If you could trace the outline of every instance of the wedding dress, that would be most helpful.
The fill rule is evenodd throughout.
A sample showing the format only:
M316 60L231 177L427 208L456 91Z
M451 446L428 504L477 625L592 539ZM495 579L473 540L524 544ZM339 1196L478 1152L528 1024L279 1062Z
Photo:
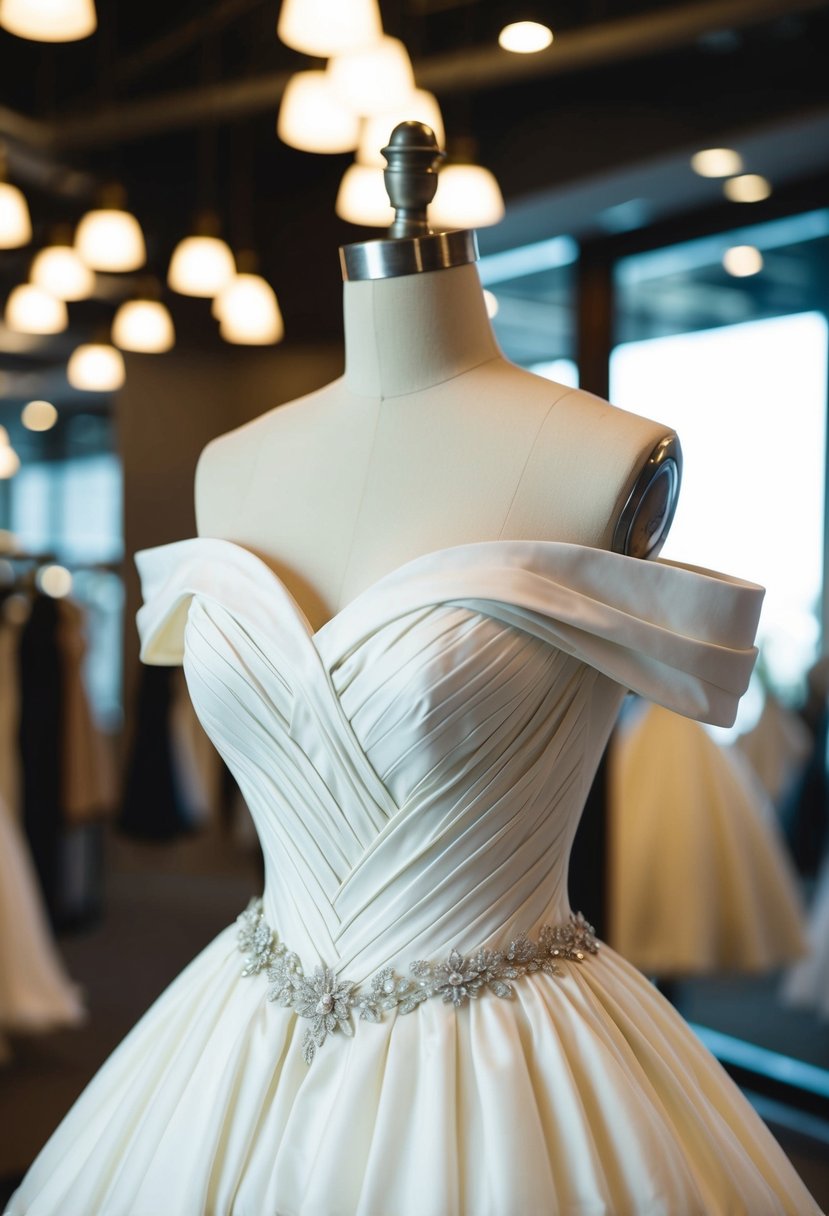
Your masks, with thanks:
M102 1069L38 1158L7 1210L16 1216L437 1216L737 1216L807 1216L818 1211L781 1151L730 1080L661 996L569 910L566 861L584 798L626 687L699 719L730 722L752 666L760 589L716 574L567 544L502 541L463 545L417 558L371 586L315 633L271 567L233 542L195 538L138 555L146 602L138 616L145 662L183 665L199 716L239 782L256 822L266 860L265 894L207 947L160 998Z
M609 941L625 958L649 975L674 977L738 971L759 973L794 962L807 952L806 922L795 873L776 823L776 813L760 781L740 751L722 748L700 724L655 705L647 705L617 732L610 747L611 903Z

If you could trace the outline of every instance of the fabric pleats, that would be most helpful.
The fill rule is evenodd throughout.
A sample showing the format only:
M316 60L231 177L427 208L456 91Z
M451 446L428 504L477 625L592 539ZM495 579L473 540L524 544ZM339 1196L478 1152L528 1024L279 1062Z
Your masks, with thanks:
M626 686L632 686L691 716L729 721L751 671L760 590L717 575L570 546L506 542L462 547L418 559L373 586L315 634L276 575L254 555L227 541L196 540L145 553L139 559L146 601L139 618L145 661L183 664L196 712L245 793L266 857L264 916L308 974L322 963L344 980L363 986L387 966L406 976L412 962L505 947L512 938L567 920L567 861L579 814ZM649 983L611 950L518 978L508 999L486 991L459 1008L431 998L407 1016L390 1010L378 1024L354 1020L353 1037L331 1033L308 1066L302 1055L307 1019L267 999L265 975L242 976L235 931L229 927L170 987L103 1068L44 1150L12 1202L8 1216L603 1216L802 1216L818 1211L780 1150L715 1061Z

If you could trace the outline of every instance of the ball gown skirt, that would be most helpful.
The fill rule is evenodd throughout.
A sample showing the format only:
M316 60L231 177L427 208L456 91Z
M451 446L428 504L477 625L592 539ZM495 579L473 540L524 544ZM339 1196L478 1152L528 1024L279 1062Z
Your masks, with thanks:
M78 989L69 979L54 942L25 838L9 807L0 797L0 1030L24 1034L40 1033L78 1024L84 1020L84 1006Z
M609 781L611 880L610 943L628 960L651 976L690 976L724 971L763 972L791 963L806 953L806 923L795 873L776 823L776 814L760 782L741 753L720 747L700 724L656 705L647 705L616 733L610 747Z
M583 801L626 687L696 718L729 722L752 668L760 589L715 574L558 543L498 542L461 546L413 560L367 590L315 634L269 566L233 543L198 538L139 555L146 603L138 617L146 662L183 663L198 716L243 787L267 858L264 899L210 945L168 989L105 1065L39 1156L8 1208L10 1216L706 1216L808 1216L818 1210L764 1125L690 1030L644 978L571 916L566 889L567 858Z

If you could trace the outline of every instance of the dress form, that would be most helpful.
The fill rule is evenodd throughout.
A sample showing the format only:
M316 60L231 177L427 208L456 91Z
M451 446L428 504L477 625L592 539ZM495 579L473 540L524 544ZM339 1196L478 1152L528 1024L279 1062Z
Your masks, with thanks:
M402 564L425 553L474 541L505 539L558 540L646 555L667 530L675 499L679 456L676 438L665 426L617 409L593 395L544 380L511 364L500 352L488 319L478 274L468 257L475 244L469 233L400 239L401 255L412 240L435 254L437 269L413 269L412 261L382 277L348 278L344 286L345 376L307 397L274 410L208 445L200 461L195 486L199 534L233 540L260 553L280 575L316 629L366 587ZM344 261L361 266L393 241L346 247ZM417 231L411 208L399 207L397 230ZM402 124L422 138L421 124Z

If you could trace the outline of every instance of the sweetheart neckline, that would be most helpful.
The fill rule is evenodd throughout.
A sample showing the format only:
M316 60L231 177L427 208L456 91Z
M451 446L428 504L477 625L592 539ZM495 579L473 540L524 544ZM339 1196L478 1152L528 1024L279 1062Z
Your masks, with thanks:
M666 567L684 571L709 579L713 582L753 591L763 591L762 587L750 581L707 568L663 558L640 558L574 542L504 538L467 542L428 551L407 560L370 583L315 630L300 603L287 584L263 555L242 543L225 538L198 535L172 544L211 544L228 548L263 570L280 592L309 641L316 647L324 637L338 629L371 597L414 572L420 566L427 568L438 562L493 550L504 553L511 548L526 553L534 550L580 552L616 565L620 568ZM527 569L524 565L516 563L516 569Z

